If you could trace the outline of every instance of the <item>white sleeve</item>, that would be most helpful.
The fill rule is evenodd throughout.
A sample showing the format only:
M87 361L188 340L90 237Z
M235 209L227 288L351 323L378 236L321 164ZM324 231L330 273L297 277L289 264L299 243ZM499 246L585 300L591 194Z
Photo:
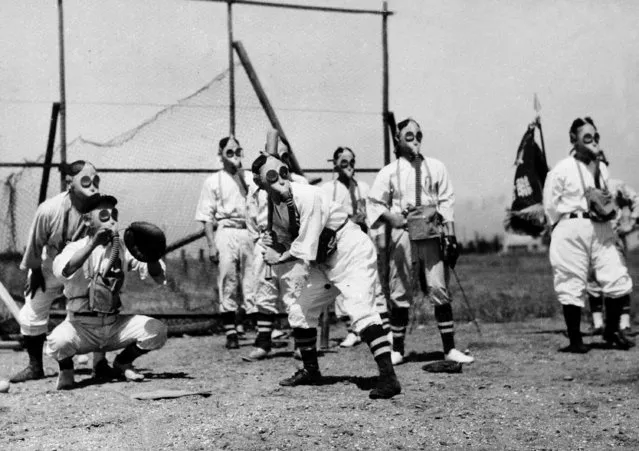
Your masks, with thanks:
M560 220L561 215L558 211L558 206L560 202L564 185L563 177L560 177L556 171L551 171L546 179L543 192L543 199L544 209L551 225L553 225Z
M369 227L374 228L379 225L379 220L382 214L389 211L392 200L391 198L390 185L390 172L382 169L377 175L372 186L369 190L366 203L367 219Z
M78 274L84 265L83 265L75 272L67 277L63 276L63 271L66 266L74 254L81 249L87 244L88 238L69 243L54 259L52 265L52 271L55 278L63 282L72 279L77 274ZM90 254L88 259L92 258Z
M454 206L455 198L453 186L446 168L441 162L438 172L441 176L438 182L438 210L443 218L444 223L454 222Z
M311 261L316 259L319 241L319 237L326 222L328 214L324 214L321 194L318 190L312 197L308 196L300 197L296 198L296 204L300 218L300 226L297 238L291 243L290 254L298 259Z
M213 181L213 177L212 176L206 179L202 187L199 200L196 208L195 219L196 221L205 222L213 222L215 213L217 206L217 197L215 191L215 185Z
M125 249L125 266L128 271L137 271L141 280L144 280L150 275L148 269L148 264L135 259L127 249ZM151 276L155 282L161 285L166 285L166 266L163 260L159 260L161 268L160 274L155 276Z

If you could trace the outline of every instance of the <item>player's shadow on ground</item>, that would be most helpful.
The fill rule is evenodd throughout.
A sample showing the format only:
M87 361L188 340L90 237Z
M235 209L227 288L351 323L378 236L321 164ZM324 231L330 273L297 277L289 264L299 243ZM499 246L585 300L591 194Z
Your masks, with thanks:
M426 362L444 360L445 357L443 351L419 352L413 352L408 353L404 358L404 362Z
M152 380L175 379L193 379L195 378L184 372L142 372L146 379Z
M321 379L317 385L322 386L327 385L331 385L343 383L351 383L357 386L361 390L365 390L367 391L373 389L376 385L377 380L377 376L364 377L354 376L345 376L323 375Z
M167 372L153 373L147 370L148 371L140 371L145 377L144 382L152 380L177 379L194 379L194 377L188 375L188 373L180 372ZM100 385L119 382L125 382L125 378L121 377L114 377L103 379L99 379L91 377L75 382L75 388L82 388L94 385ZM75 372L76 374L87 374L87 370L83 370L82 373ZM88 374L90 374L92 370L88 370Z

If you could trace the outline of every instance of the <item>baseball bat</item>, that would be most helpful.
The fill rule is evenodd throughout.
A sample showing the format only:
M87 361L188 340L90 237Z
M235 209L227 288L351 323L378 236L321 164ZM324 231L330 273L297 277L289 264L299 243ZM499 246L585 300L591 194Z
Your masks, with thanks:
M19 315L20 309L10 294L6 289L2 283L0 283L0 298L6 306L11 314L15 319L15 320L19 322Z
M278 144L279 138L279 132L275 129L270 129L267 133L266 147L265 150L268 155L277 155ZM266 269L265 275L265 279L268 280L272 279L272 266L267 264ZM269 210L268 218L267 231L270 234L272 231L272 214ZM268 208L272 209L271 203L269 200L268 204Z

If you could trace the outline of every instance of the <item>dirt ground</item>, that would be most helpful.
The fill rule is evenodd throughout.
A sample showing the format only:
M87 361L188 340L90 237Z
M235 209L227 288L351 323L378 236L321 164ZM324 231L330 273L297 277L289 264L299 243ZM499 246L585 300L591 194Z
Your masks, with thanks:
M555 352L565 341L561 319L502 324L482 324L483 335L479 337L470 323L457 326L458 348L470 350L477 362L464 366L462 374L433 374L422 371L423 362L438 355L440 344L435 325L431 323L407 336L408 363L396 368L404 392L391 400L370 401L367 391L375 379L375 365L365 345L328 352L320 359L324 380L322 387L279 388L277 381L290 375L299 363L291 358L291 346L275 349L271 359L250 363L240 359L250 351L251 340L245 340L240 350L226 351L223 336L171 338L164 349L144 356L137 363L148 378L142 383L114 382L94 385L87 367L77 367L79 388L66 392L55 391L56 363L47 359L48 377L44 380L12 385L9 394L0 394L0 449L60 450L65 449L240 449L244 450L273 449L565 449L638 448L639 391L638 349L627 351L596 349L585 355L568 355ZM160 389L210 390L211 397L191 396L176 399L145 401L130 399L132 394ZM1 379L24 366L27 358L23 352L0 351ZM340 326L332 331L334 342L345 334ZM586 338L596 344L600 338Z

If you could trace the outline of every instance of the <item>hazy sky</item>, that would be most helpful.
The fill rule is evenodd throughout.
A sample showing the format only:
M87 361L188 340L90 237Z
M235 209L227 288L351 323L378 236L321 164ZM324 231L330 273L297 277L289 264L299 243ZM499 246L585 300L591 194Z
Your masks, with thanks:
M515 151L526 125L533 119L532 98L538 92L549 162L552 166L569 151L567 131L573 118L591 114L600 128L603 146L612 162L611 173L638 187L639 61L638 43L639 3L635 1L503 1L389 1L389 8L397 13L389 19L390 61L390 105L400 119L410 115L420 121L425 134L424 151L445 161L461 198L510 194ZM169 104L190 95L227 68L226 4L181 0L65 0L69 141L79 135L92 140L106 140L131 128ZM380 166L382 146L374 132L365 132L359 121L381 130L381 19L377 17L345 16L236 5L235 10L235 38L244 42L276 108L352 111L336 130L342 142L360 150L358 161L364 166ZM58 99L57 7L53 0L1 0L0 9L0 162L34 158L45 149L51 102ZM323 166L335 143L306 144L299 157L305 165ZM381 9L381 1L316 1L307 3ZM313 136L313 130L304 130L305 140ZM332 113L317 113L319 119ZM289 134L302 136L296 129Z

